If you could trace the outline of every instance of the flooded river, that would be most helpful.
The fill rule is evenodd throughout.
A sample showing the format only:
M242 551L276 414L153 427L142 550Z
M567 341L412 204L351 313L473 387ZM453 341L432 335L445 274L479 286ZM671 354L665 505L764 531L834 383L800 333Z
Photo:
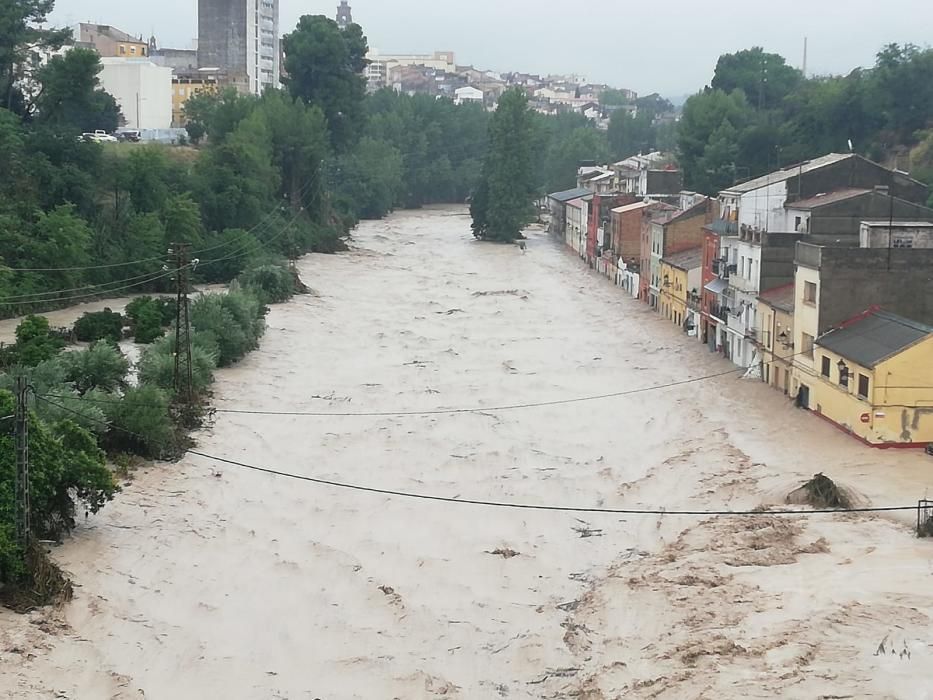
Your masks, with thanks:
M0 695L16 698L287 699L409 698L933 698L933 543L912 537L912 514L781 517L628 516L511 509L401 498L270 475L200 457L142 470L115 501L54 554L77 582L75 600L59 613L0 614ZM654 386L728 371L729 365L593 273L539 230L531 231L527 250L474 242L463 208L400 213L359 227L350 253L302 259L301 275L314 292L272 309L262 347L235 368L218 372L217 408L340 413L385 413L537 403ZM313 478L455 498L601 508L736 510L776 503L813 473L822 471L875 505L907 505L928 494L933 460L919 453L872 451L797 408L768 386L730 376L611 399L471 413L325 417L219 413L213 426L196 435L200 451L239 462Z

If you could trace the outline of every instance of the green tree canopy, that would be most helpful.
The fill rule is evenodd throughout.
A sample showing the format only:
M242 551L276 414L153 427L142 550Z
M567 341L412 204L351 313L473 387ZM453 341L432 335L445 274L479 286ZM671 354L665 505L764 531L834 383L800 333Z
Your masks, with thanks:
M43 87L35 101L35 117L38 122L53 125L59 128L69 128L81 133L101 129L112 133L120 124L121 112L113 96L99 87L98 75L102 67L97 53L91 49L76 48L69 51L63 56L54 57L36 73Z
M786 64L785 58L777 54L767 53L759 46L731 54L724 54L719 58L710 87L714 90L721 90L727 94L739 89L745 93L751 103L761 109L768 109L779 106L782 100L799 86L803 78L800 71Z
M34 65L30 58L30 52L46 49L51 50L60 48L72 35L69 29L50 29L43 26L54 6L54 0L8 0L0 5L0 107L21 113L24 106L23 94L16 88L16 80L31 79Z
M305 15L300 18L296 29L284 37L283 48L286 57L284 67L286 76L283 81L291 95L302 100L307 104L319 106L326 117L333 145L339 150L344 150L358 138L364 115L365 77L361 74L366 65L365 56L368 50L365 36L356 24L342 31L334 21L321 15Z
M471 205L474 235L481 239L501 241L511 241L521 236L521 231L531 218L535 190L532 169L532 120L527 98L522 90L510 89L500 98L498 107L489 124L489 143L478 192Z

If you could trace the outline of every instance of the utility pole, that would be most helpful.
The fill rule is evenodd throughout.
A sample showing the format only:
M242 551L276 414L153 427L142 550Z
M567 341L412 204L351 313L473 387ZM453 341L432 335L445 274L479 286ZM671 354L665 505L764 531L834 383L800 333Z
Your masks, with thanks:
M26 378L21 376L15 379L14 443L16 458L16 467L14 488L15 514L15 531L17 543L23 548L27 545L31 533L30 520L30 499L28 453L28 421L26 400L28 389Z
M173 243L168 254L173 255L175 264L176 306L174 362L174 388L177 397L189 405L193 398L193 379L188 289L190 264L189 260L190 244L184 243Z

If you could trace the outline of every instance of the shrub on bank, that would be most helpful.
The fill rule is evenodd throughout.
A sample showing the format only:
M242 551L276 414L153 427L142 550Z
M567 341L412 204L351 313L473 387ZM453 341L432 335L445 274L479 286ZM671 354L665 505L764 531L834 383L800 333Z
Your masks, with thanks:
M105 405L105 413L112 427L107 436L107 444L110 449L124 450L147 457L155 458L172 452L174 441L174 428L169 415L169 398L166 392L153 385L143 384L137 387L128 388L120 400Z
M192 325L199 334L203 334L215 343L218 350L217 365L221 367L228 366L239 360L256 347L264 329L264 308L255 294L243 290L231 289L227 294L204 294L193 302L191 312Z
M99 312L87 312L75 322L74 327L75 336L79 341L88 342L104 339L118 342L122 339L123 329L123 316L107 308Z
M269 264L253 268L246 271L238 277L238 281L243 288L254 293L263 304L281 303L286 301L299 291L296 273L285 266Z
M64 371L64 380L73 384L77 393L84 394L94 388L110 393L123 385L129 368L129 362L118 348L104 341L96 341L88 349L63 353L60 358Z
M18 364L30 367L34 367L52 358L61 352L65 345L65 341L51 331L49 323L46 317L29 315L16 327L16 341L14 345L4 349L2 358L4 366L10 366Z
M164 328L171 325L175 317L176 303L174 299L167 297L156 297L143 296L135 299L127 305L125 312L133 329L135 342L142 344L150 344L163 335Z
M148 384L164 390L170 394L174 394L174 372L175 362L174 351L175 341L174 334L169 334L152 344L143 354L139 362L139 384ZM213 382L213 371L216 366L216 355L209 348L215 347L211 339L199 338L200 334L196 333L192 337L192 388L195 393L202 393Z

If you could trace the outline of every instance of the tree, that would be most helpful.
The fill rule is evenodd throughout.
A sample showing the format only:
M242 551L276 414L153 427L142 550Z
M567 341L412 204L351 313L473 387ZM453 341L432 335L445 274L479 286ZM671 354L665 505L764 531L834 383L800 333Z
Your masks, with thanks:
M728 94L741 89L746 95L750 103L760 109L769 109L779 106L782 100L797 88L803 79L802 72L786 64L785 58L777 54L767 53L760 47L753 48L720 56L710 86L714 90L721 90Z
M200 202L205 228L217 231L235 227L250 228L258 225L274 201L279 185L279 176L272 162L272 147L270 130L262 116L254 111L223 141L215 143L205 151L195 164L195 186Z
M108 449L124 449L149 457L156 458L174 453L174 430L169 414L169 400L166 392L154 386L143 384L137 387L128 388L121 399L104 404L108 422L114 427L107 436Z
M351 210L357 218L378 219L391 211L401 200L404 183L404 161L398 149L385 141L375 139L367 136L360 140L352 152L338 159L335 164L334 185L335 194L346 209Z
M59 49L70 37L72 32L66 29L47 29L43 27L54 5L54 0L10 0L0 5L0 107L21 113L23 108L23 96L16 87L17 80L32 80L32 62L28 59L31 51Z
M17 363L27 366L33 367L57 355L64 346L64 342L59 338L52 335L48 320L41 316L27 316L17 327L15 332L16 342L13 349Z
M625 110L617 110L611 114L607 135L610 147L614 158L619 159L627 158L638 153L647 153L654 149L656 138L656 130L653 124L653 115L649 112L638 111L635 115Z
M37 72L37 78L41 84L41 90L35 100L35 117L38 122L81 132L93 131L99 129L112 132L119 126L121 114L114 97L99 87L98 75L102 68L98 54L90 49L74 48L64 55L54 57Z
M365 77L361 74L366 65L365 56L367 50L366 39L357 25L351 25L345 30L340 30L336 22L326 17L305 15L301 17L295 30L284 37L283 46L285 57L283 82L292 96L302 100L307 104L320 107L327 119L332 144L339 151L347 149L357 138L364 117Z
M122 386L129 368L129 362L117 347L99 340L86 349L72 352L62 353L60 358L65 368L65 379L72 384L78 393L83 394L95 389L111 393Z
M590 127L579 127L562 138L554 139L550 145L545 171L546 177L546 189L550 192L569 189L575 186L577 170L581 162L586 161L604 162L610 156L604 133Z
M520 89L510 89L503 94L489 125L489 143L478 193L471 205L474 235L483 240L511 241L521 236L521 229L530 221L535 193L532 171L532 125L527 97Z
M186 128L193 143L198 143L205 134L214 143L222 141L237 128L241 121L250 115L259 102L255 96L241 94L234 88L230 87L217 91L199 91L185 101L184 112L188 124Z
M687 99L679 126L679 154L687 186L700 192L712 195L716 193L715 182L719 182L727 168L735 169L746 164L728 160L714 163L713 158L717 155L724 158L738 157L738 152L732 149L723 149L718 142L715 149L707 151L714 134L723 135L721 129L740 131L753 120L753 112L741 90L728 94L720 90L708 90ZM714 176L709 178L708 170L712 170ZM728 122L729 127L724 127L724 122Z
M604 91L599 95L599 101L602 106L609 107L621 107L630 104L632 101L626 93L625 91L611 88Z
M328 136L327 125L323 112L316 106L308 106L280 91L267 91L257 108L269 129L273 161L281 176L281 194L290 202L295 212L303 206L314 218L321 218L324 187L322 165L328 155Z
M94 514L115 495L118 489L92 434L68 419L49 425L30 412L29 418L30 492L32 535L44 539L57 539L75 527L77 504L82 503ZM0 434L0 582L8 582L21 573L22 553L13 547L15 460L12 435L6 431ZM12 393L0 390L0 407L6 415L12 413L14 401Z

